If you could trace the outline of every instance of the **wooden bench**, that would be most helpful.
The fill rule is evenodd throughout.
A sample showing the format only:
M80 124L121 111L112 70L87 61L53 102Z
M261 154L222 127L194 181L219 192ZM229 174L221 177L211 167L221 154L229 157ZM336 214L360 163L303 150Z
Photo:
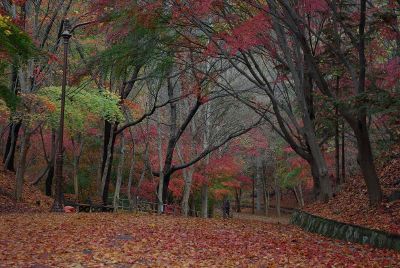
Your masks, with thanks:
M70 203L67 205L75 207L77 212L84 212L88 213L95 212L112 212L114 211L114 207L109 205L106 206L102 205L91 204L75 203Z

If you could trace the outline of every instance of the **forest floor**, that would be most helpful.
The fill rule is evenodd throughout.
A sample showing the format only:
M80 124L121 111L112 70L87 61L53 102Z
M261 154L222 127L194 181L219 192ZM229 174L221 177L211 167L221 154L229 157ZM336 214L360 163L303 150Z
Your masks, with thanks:
M208 267L357 267L397 267L400 262L400 252L372 248L366 245L359 245L330 239L303 231L295 226L269 223L257 220L223 219L206 219L120 213L74 213L70 214L28 213L20 214L7 213L0 215L0 267Z

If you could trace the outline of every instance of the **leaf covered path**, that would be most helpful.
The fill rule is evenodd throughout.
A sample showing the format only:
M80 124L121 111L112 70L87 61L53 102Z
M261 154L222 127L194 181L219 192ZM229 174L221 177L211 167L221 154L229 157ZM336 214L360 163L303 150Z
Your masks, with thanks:
M125 214L6 214L0 215L0 267L151 267L238 267L258 266L269 267L394 267L400 263L400 253L394 251L374 249L368 246L357 245L329 239L302 231L296 227L288 225L272 224L259 221L203 219Z

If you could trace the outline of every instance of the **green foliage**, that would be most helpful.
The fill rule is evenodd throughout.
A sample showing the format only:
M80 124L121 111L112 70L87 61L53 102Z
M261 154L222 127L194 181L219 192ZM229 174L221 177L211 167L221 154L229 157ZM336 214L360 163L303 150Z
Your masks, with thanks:
M140 68L145 67L147 73L155 77L162 77L171 67L173 59L169 50L169 44L176 39L176 35L167 25L161 16L158 15L152 16L151 20L147 22L143 21L141 12L131 12L131 9L135 9L139 7L135 6L128 6L122 10L117 9L108 14L108 20L114 32L110 41L111 45L94 59L93 64L98 64L103 73L110 73L115 78L124 78L136 68ZM128 33L125 29L129 29Z
M9 108L8 108L6 103L1 98L0 101L0 120L4 120L9 118L10 112Z
M14 94L4 85L0 84L0 99L4 101L7 106L11 111L15 111L15 110L17 106L20 101L20 98Z
M294 168L294 169L286 173L282 174L282 175L280 178L280 186L286 188L292 188L299 183L299 176L301 172L301 168Z
M74 87L67 89L67 93L65 109L65 119L66 127L73 133L81 132L92 119L103 119L112 122L120 122L125 120L119 105L120 100L118 96L112 93L105 91L100 91L96 89L78 88ZM49 87L40 90L38 94L48 98L50 102L54 104L56 108L54 111L49 114L49 123L54 127L58 126L60 111L60 103L61 87Z
M292 188L297 185L300 181L301 180L300 175L302 171L303 170L299 167L292 168L287 162L286 160L283 160L278 162L277 170L276 171L276 175L278 179L278 184L283 188Z
M11 18L8 16L0 15L0 55L5 53L6 55L13 59L18 58L25 60L29 58L33 54L34 50L34 46L31 40L27 34L20 30L17 26L13 24Z
M4 74L11 64L17 66L35 54L35 47L28 35L17 27L12 21L9 16L0 15L0 85L0 99L5 102L9 110L15 111L20 99L12 93L7 86L8 82L8 76Z

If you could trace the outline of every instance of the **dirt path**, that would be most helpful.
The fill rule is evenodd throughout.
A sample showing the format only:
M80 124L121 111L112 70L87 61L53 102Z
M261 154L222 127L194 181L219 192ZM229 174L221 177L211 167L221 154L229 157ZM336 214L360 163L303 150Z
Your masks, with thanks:
M236 219L247 220L256 221L260 221L264 222L277 224L277 223L286 225L290 223L290 214L282 214L281 217L277 217L276 215L271 215L271 217L267 217L262 215L257 215L246 213L233 213L233 218Z

